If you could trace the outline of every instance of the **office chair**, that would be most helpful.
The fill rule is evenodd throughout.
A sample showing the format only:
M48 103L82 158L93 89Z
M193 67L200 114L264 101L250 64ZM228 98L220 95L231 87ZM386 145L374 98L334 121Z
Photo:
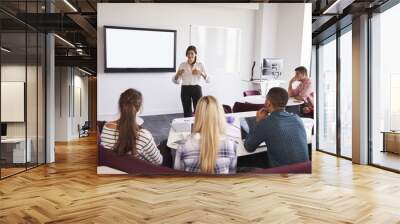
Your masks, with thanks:
M232 113L232 109L229 105L225 105L224 103L223 108L225 113Z
M89 136L89 130L90 128L89 121L85 121L84 125L80 127L80 125L78 125L79 134L79 138L81 137L85 137Z
M257 90L246 90L248 91L244 91L243 94L244 97L248 96L261 95L261 93Z
M260 109L265 105L261 104L253 104L249 103L235 102L235 103L233 107L233 113L241 112L256 111Z

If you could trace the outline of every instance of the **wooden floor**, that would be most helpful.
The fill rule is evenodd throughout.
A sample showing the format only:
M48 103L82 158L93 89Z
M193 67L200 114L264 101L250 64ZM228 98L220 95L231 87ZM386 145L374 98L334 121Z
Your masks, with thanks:
M393 169L398 170L400 170L400 155L398 154L393 153L389 152L374 151L373 158L373 163L379 165Z
M0 168L1 169L1 173L2 177L6 177L12 175L26 170L25 167L23 168Z
M313 154L313 175L274 175L233 178L182 178L166 177L162 178L115 176L97 176L96 171L96 151L94 138L86 138L85 140L57 145L57 163L40 167L0 181L0 223L173 223L344 223L400 223L400 175L368 166L352 165L350 161L340 159L321 153Z

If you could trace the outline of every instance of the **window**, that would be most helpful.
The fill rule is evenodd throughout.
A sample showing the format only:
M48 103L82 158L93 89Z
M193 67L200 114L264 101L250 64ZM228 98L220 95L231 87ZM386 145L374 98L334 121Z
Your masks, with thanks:
M318 142L317 149L331 153L336 153L337 147L337 142L336 103L336 98L337 92L336 85L337 81L336 64L336 40L334 36L331 40L319 46L318 51L318 91L317 95L318 99L317 107L318 113Z
M370 154L372 164L389 168L391 169L400 170L400 102L399 98L400 94L400 64L398 59L398 55L400 51L400 34L397 29L400 18L400 5L397 5L379 14L374 15L371 20L372 57L371 66L372 67L371 76L370 119L371 123L370 128L372 146ZM391 150L388 144L394 144Z
M352 158L352 38L351 25L348 30L342 31L344 32L340 37L340 154L345 157Z

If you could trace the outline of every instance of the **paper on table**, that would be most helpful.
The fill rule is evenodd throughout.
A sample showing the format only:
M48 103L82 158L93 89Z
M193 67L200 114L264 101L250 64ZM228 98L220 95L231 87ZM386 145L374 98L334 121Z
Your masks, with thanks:
M186 139L191 133L180 133L178 137L179 139L173 142L173 144L178 144L180 145L184 143Z

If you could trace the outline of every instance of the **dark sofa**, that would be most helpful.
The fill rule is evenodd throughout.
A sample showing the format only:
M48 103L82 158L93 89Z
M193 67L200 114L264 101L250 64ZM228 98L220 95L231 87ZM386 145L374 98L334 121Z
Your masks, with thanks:
M98 133L97 137L98 147L98 166L107 166L127 173L133 175L167 175L190 176L208 176L203 174L191 173L162 166L158 166L142 160L136 158L132 156L122 156L118 155L112 151L104 148L100 144L100 133L105 122L98 122ZM311 173L312 169L311 160L306 162L298 163L285 166L271 168L265 169L255 169L248 173L240 173L236 175L245 174L268 174L285 173L283 174L292 173ZM220 176L231 176L229 175L217 175Z
M129 174L138 175L166 175L195 176L200 174L191 173L166 167L158 166L154 165L150 163L136 158L131 156L122 156L118 155L112 151L105 149L100 145L98 147L98 166L107 166L125 172ZM306 162L293 164L285 166L278 167L265 169L255 169L250 173L259 174L288 173L311 173L311 160Z

